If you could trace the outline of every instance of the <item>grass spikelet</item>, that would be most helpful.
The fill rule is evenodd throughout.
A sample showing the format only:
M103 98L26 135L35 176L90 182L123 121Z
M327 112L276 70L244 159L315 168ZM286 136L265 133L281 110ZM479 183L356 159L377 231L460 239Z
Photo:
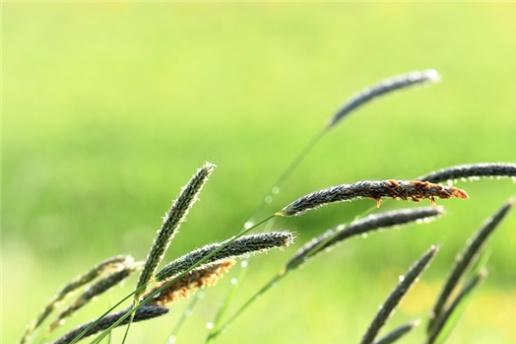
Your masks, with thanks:
M403 337L410 332L420 324L420 320L415 320L408 323L402 325L393 330L383 337L378 340L373 343L375 344L390 344L395 342L399 339Z
M236 264L236 260L232 259L226 259L219 262L208 264L195 269L176 280L168 287L164 290L160 291L157 295L153 297L152 303L162 306L172 303L181 298L185 298L189 296L191 292L210 286L214 286L222 277L227 272ZM165 280L155 288L156 291L160 286L168 282L168 280Z
M514 199L511 199L496 211L497 212L490 217L473 236L469 239L467 244L461 253L457 256L455 264L442 288L440 293L432 310L428 327L428 333L431 333L435 324L435 319L439 318L450 296L459 282L461 278L475 259L478 253L492 233L495 230L511 209L514 203Z
M488 177L501 177L516 178L516 163L509 163L496 162L492 163L482 163L458 165L446 168L431 173L418 179L434 183L439 183L447 181L452 181L460 179Z
M99 321L94 321L86 323L72 330L54 342L53 344L69 344L80 334L86 331L81 338L82 339L108 329L113 324L127 313L130 310L124 310L114 314L106 316ZM161 316L169 312L167 308L155 305L145 305L138 308L132 321L135 322L143 321ZM116 325L121 326L126 324L130 321L128 317Z
M85 273L76 277L64 286L62 289L45 307L34 322L28 326L23 336L20 341L21 344L27 343L36 329L46 320L58 305L61 302L70 294L75 291L75 290L88 284L104 273L108 271L133 261L132 256L122 255L111 257L101 262Z
M398 90L404 89L409 87L426 83L439 81L440 77L436 70L430 69L431 70L416 71L393 77L382 81L377 84L367 88L355 95L344 104L330 120L327 126L329 128L333 127L350 114L354 110L368 103L376 98Z
M454 198L467 199L468 195L464 190L451 186L444 186L437 184L421 181L394 180L392 179L383 181L362 181L351 184L344 184L332 187L311 193L299 198L282 209L277 215L284 216L297 216L303 214L308 211L333 203L353 200L363 198L371 198L376 200L378 205L382 198L388 198L418 201L422 199L430 199L433 203L436 197L443 199Z
M427 344L434 344L441 334L446 335L443 331L453 315L457 312L460 307L464 302L464 301L474 290L487 276L487 269L481 269L476 275L471 278L461 290L453 301L450 305L436 321L431 334L427 340Z
M182 190L178 198L173 203L165 218L162 226L158 233L147 257L144 268L139 278L136 289L138 290L135 294L135 300L138 300L139 296L145 292L145 286L153 276L167 249L177 229L185 218L189 210L196 201L201 190L215 166L211 163L207 163L198 170L188 183Z
M121 268L111 272L105 277L88 287L76 300L76 301L58 315L56 320L50 325L50 330L52 331L62 324L65 320L67 318L76 312L96 297L104 293L124 280L131 275L134 271L141 270L143 264L140 262L135 263L131 262Z
M264 252L274 248L280 248L289 246L293 241L294 237L292 233L283 231L284 232L272 232L243 236L233 241L210 244L192 251L168 264L159 271L156 275L157 281L162 281L187 270L203 259L209 257L205 263L211 263L222 259L246 256L252 253Z
M287 270L295 269L315 255L349 238L385 228L393 227L406 224L420 220L432 219L444 213L443 207L423 207L418 208L395 210L377 214L370 215L361 219L356 220L348 225L341 225L335 230L329 230L320 236L313 239L299 249L287 263Z
M366 332L360 344L372 344L377 336L379 332L406 293L426 267L430 262L438 250L437 246L432 246L420 259L413 264L402 278L394 290L393 290L379 310Z

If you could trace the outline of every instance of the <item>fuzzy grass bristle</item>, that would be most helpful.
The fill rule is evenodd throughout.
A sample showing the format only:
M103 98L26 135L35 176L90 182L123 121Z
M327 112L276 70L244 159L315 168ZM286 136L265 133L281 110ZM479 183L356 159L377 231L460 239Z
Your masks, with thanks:
M424 199L428 199L433 203L436 198L445 199L454 198L463 199L467 199L468 195L464 190L451 186L443 186L438 184L416 180L412 181L391 179L382 181L362 181L352 184L342 184L308 194L299 198L282 209L277 215L284 216L296 216L301 215L308 211L330 204L338 202L349 201L362 198L371 198L379 202L383 198L387 198L418 201Z

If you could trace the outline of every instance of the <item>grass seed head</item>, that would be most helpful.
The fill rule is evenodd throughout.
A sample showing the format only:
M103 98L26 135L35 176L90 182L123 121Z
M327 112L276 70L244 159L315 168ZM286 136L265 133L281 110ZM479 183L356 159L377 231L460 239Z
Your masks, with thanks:
M142 262L128 262L126 265L116 270L112 271L103 278L99 280L86 289L75 301L75 302L65 309L58 315L56 320L50 325L50 331L52 331L62 324L65 320L95 298L103 294L126 279L128 277L134 272L140 270L143 266Z
M232 259L226 259L221 261L204 265L191 271L180 277L163 290L153 297L152 303L162 306L172 303L181 298L186 298L193 292L199 289L215 285L223 276L227 272L236 264L236 260ZM174 277L164 281L157 285L149 294L153 293L161 287L171 281Z
M361 344L372 344L377 336L381 328L382 328L407 292L427 266L438 251L438 246L432 246L423 256L414 263L400 280L398 284L388 297L374 318L362 339Z
M428 70L411 72L384 80L375 85L368 87L355 95L344 104L330 120L327 126L329 128L336 126L341 120L348 116L351 112L377 98L384 95L413 86L431 82L436 82L440 80L440 76L436 70L432 69Z
M282 209L277 215L286 216L296 216L301 215L308 211L330 204L338 202L349 201L362 198L371 198L377 201L386 198L419 201L423 199L430 199L433 203L436 198L445 199L454 198L467 199L468 195L464 190L451 186L444 186L437 184L416 180L412 181L391 179L382 181L362 181L352 184L342 184L308 194L299 198Z
M88 284L103 274L133 261L132 256L122 255L118 255L109 258L96 265L85 273L76 277L66 284L56 296L45 306L43 310L38 316L35 321L30 324L26 329L20 341L20 344L27 343L36 329L46 320L58 305L61 302L74 291Z
M72 330L54 342L53 344L70 344L76 337L84 332L81 338L81 340L89 336L91 336L107 329L130 311L130 308L117 313L105 316L99 321L95 320L84 324ZM168 313L168 308L155 305L146 305L140 307L136 310L135 315L131 322L137 322L155 318ZM119 323L117 327L127 324L131 318L127 317Z
M210 244L197 249L186 254L171 262L161 269L156 275L157 281L162 281L180 273L186 271L205 258L209 257L205 263L211 263L222 259L246 256L250 254L262 253L274 248L281 248L289 246L293 242L294 238L292 233L284 231L274 232L256 234L243 236L232 241Z
M514 205L514 199L510 199L492 215L470 239L460 254L456 258L455 264L451 270L447 279L443 286L439 295L433 307L428 328L427 327L428 332L431 332L437 318L441 315L450 296L452 294L460 280L474 260L483 246L490 236L502 221Z
M183 222L189 210L196 201L201 190L215 167L212 163L207 163L198 170L182 190L179 196L173 203L165 218L162 226L158 233L147 257L143 271L140 275L135 294L135 301L145 292L145 287L153 276L159 264L163 258L168 247L181 223Z
M441 215L444 211L442 207L423 207L397 210L376 214L370 215L344 226L339 226L334 230L329 230L320 236L313 239L299 249L287 263L287 269L291 270L296 268L319 253L336 245L349 238L385 228L394 227L425 219L432 219Z
M439 183L447 181L452 181L462 179L468 179L486 177L501 177L516 178L516 163L511 163L496 162L492 163L480 163L459 165L446 168L433 172L419 178L421 180L435 183Z

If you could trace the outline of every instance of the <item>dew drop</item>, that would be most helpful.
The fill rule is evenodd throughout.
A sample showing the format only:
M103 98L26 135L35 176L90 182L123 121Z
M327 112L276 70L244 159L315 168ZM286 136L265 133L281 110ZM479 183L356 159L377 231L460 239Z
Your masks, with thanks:
M232 278L230 281L230 282L232 285L236 285L238 281L237 278Z
M240 264L241 268L246 268L248 266L248 262L247 260L243 260Z
M210 330L214 328L214 324L212 322L208 322L206 325L207 329Z
M244 224L244 228L247 229L251 228L254 224L253 223L252 221L246 221Z
M176 336L173 335L169 337L167 341L167 344L172 344L176 343Z
M367 238L368 237L368 233L364 233L362 234L361 235L362 238Z
M404 281L405 277L402 275L401 274L398 278L399 282L400 282Z
M272 196L267 196L266 198L265 196L264 202L268 204L272 203Z
M280 190L280 188L276 186L272 188L272 194L276 195L279 194Z

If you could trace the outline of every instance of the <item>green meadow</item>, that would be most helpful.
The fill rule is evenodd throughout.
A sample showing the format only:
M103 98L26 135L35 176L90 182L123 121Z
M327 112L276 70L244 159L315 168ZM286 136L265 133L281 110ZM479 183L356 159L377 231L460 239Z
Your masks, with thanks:
M192 249L235 234L292 159L323 126L346 99L365 86L406 71L436 68L443 78L440 83L399 92L369 104L347 118L319 142L261 215L271 214L299 196L324 187L361 180L410 179L443 167L469 162L516 161L516 20L515 4L235 4L37 3L12 2L3 4L2 33L2 268L2 343L14 343L51 296L72 277L111 255L125 253L144 260L165 211L197 168L209 160L218 166L168 251L166 262ZM486 179L455 184L470 194L470 200L439 200L447 215L436 221L354 239L321 256L288 277L252 306L214 343L358 343L376 311L406 268L432 244L441 244L441 251L387 325L387 330L417 317L424 321L455 256L472 233L507 199L516 194L516 184L510 179ZM469 303L448 343L503 344L516 342L516 213L511 213L488 243L489 275ZM349 221L375 204L366 199L329 206L301 217L281 219L265 229L293 230L297 239L293 247L251 259L230 311L242 303L269 279L302 243L327 229ZM203 296L176 338L176 343L204 343L206 324L212 320L240 268L236 268ZM166 343L188 300L173 305L168 316L132 326L128 343ZM35 343L46 343L73 326L97 316L137 285L134 276L110 295L97 298L50 337L41 331ZM413 202L385 200L380 210L415 206ZM423 343L423 325L404 339L406 343ZM114 332L112 343L121 343L122 330Z

